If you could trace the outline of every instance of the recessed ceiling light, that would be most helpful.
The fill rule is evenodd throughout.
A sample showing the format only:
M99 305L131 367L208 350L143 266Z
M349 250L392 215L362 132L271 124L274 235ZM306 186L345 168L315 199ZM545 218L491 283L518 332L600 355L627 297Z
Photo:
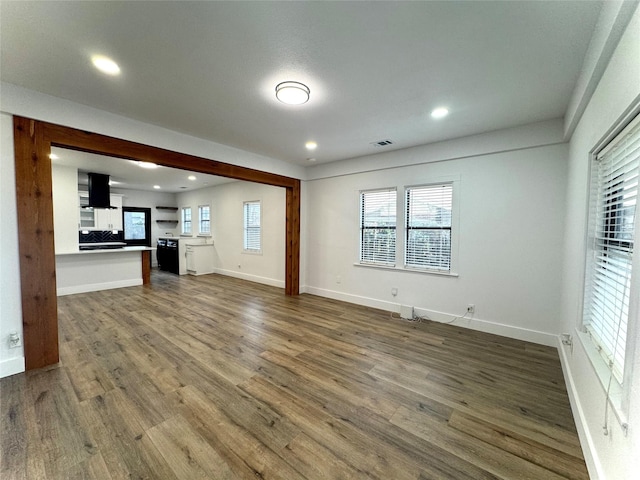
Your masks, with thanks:
M197 179L196 176L192 175L190 175L189 177L188 175L188 180L195 181Z
M308 87L301 83L293 81L287 81L281 83L276 86L276 97L280 102L291 105L300 105L306 103L309 99L310 95L310 91Z
M59 159L59 156L53 153L52 152L49 156L49 157L51 160L55 160Z
M315 150L317 147L317 143L313 141L308 141L305 145L305 147L309 150Z
M120 72L120 67L114 61L107 57L100 55L95 55L91 57L92 62L97 69L106 74L111 75L118 75Z
M449 111L447 108L443 107L438 107L431 112L431 117L437 119L442 118L448 115Z
M158 165L154 163L150 162L146 162L140 161L136 163L142 168L151 169L159 168L158 167Z
M155 189L159 189L162 188L158 185L154 185L153 188Z

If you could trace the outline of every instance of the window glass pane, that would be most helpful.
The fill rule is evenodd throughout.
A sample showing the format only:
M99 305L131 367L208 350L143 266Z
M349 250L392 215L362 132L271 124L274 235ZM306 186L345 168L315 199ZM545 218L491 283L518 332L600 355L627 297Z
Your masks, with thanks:
M360 262L376 264L395 265L396 235L396 193L395 189L361 192L360 199L361 222L360 227Z
M192 233L191 214L191 208L189 207L183 207L182 210L182 233L184 234L188 234Z
M451 271L451 237L452 219L453 185L449 183L408 188L406 192L406 205L405 266L441 271Z
M243 246L244 250L253 251L261 251L261 222L260 201L254 202L244 202L244 244Z
M199 216L199 234L211 234L210 215L210 205L198 206Z
M124 240L146 240L146 214L143 212L124 211Z

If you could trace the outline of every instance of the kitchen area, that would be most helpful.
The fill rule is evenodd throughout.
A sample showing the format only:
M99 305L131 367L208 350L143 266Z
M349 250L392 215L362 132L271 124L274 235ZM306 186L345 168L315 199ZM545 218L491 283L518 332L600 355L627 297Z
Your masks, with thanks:
M213 241L210 236L206 238L180 237L176 193L111 188L122 183L112 180L108 174L85 171L81 168L52 160L52 174L57 292L57 296L149 284L152 266L177 275L214 273ZM121 159L108 159L114 162L133 162ZM57 156L66 156L68 151L62 151Z

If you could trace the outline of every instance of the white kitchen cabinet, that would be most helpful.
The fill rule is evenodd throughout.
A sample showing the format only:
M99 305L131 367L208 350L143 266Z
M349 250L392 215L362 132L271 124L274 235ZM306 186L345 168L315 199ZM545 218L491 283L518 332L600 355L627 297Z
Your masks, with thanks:
M114 194L110 195L110 205L116 207L115 209L82 208L83 205L88 205L88 194L85 192L79 192L80 202L80 229L93 230L123 230L122 209L123 200L122 195Z
M212 243L201 243L199 244L186 244L186 252L185 250L187 272L188 274L195 275L209 274L214 272L214 248Z

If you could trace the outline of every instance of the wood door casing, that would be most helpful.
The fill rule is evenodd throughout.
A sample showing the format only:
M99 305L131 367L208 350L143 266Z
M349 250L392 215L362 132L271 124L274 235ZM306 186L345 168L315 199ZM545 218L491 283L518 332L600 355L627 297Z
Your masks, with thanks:
M238 166L67 127L18 116L14 116L14 140L21 290L25 360L27 370L38 368L57 363L59 358L52 188L50 151L53 146L139 161L150 161L160 165L286 188L285 294L291 296L299 294L300 236L300 180L254 169Z

